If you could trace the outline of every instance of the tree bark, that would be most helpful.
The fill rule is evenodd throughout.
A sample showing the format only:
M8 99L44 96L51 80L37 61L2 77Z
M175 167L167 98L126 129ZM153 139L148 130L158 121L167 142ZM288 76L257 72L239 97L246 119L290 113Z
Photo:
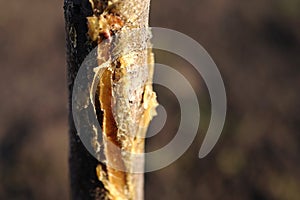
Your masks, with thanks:
M102 71L95 101L97 117L102 128L103 135L102 148L107 164L99 163L86 149L80 139L75 128L72 113L72 92L75 77L83 60L91 50L104 40L112 41L113 35L122 34L121 38L114 44L121 50L133 44L145 44L145 37L140 37L130 34L131 29L139 28L148 28L149 0L125 0L121 1L111 0L65 0L64 6L65 12L67 52L69 97L70 149L70 165L71 193L72 199L122 199L143 200L143 173L135 173L136 166L143 169L144 159L136 160L132 153L144 153L144 137L151 118L155 115L156 95L152 90L153 58L152 52L143 45L128 52L119 54L117 59ZM98 49L98 65L102 64L102 54L112 53L103 51L103 49ZM115 165L122 166L123 170L115 169ZM147 29L143 30L141 34L147 35ZM116 151L113 146L117 146L120 151Z

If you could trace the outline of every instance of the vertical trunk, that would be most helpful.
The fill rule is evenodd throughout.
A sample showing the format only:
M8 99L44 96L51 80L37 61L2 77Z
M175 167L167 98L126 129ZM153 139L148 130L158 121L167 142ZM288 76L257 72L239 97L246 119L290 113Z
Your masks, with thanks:
M144 163L143 159L136 160L132 153L144 153L144 136L150 120L155 113L156 97L152 90L153 56L150 50L143 46L139 48L118 56L115 63L111 63L103 72L98 86L99 92L95 95L99 105L96 109L99 121L103 130L103 153L107 162L107 167L100 163L86 150L77 134L74 124L71 109L73 84L80 65L87 54L99 43L106 39L110 40L116 34L125 35L115 45L119 48L129 48L125 45L144 43L145 38L127 34L133 28L148 28L149 0L125 0L121 1L111 0L65 0L65 12L67 43L68 78L69 90L69 102L70 112L69 116L70 126L70 168L72 199L130 199L139 200L143 199L143 173L135 173L135 167L143 168ZM101 64L101 49L98 49L99 64ZM122 166L122 170L116 169L114 165ZM120 151L116 151L112 146L117 146ZM147 34L145 29L143 34Z
M86 18L92 14L92 10L88 0L65 0L64 4L65 16L66 30L67 64L68 64L67 71L69 95L69 121L70 153L69 159L71 187L71 193L72 199L76 199L80 200L85 199L105 199L105 190L103 184L98 180L94 169L97 167L98 162L86 149L77 134L74 123L72 113L72 93L74 80L81 64L89 52L93 49L93 45L87 41L89 41L87 35L88 29L86 24L87 22Z

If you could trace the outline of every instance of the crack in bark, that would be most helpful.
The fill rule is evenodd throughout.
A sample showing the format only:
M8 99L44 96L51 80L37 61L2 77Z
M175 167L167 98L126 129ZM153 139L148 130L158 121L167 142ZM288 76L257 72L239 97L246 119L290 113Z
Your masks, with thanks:
M156 96L152 89L153 63L153 55L150 49L146 49L144 37L129 38L129 39L141 44L142 49L137 49L127 53L126 55L121 54L117 60L104 70L101 74L100 81L96 95L95 103L97 116L103 130L103 135L104 153L107 165L105 168L101 163L96 167L96 171L99 181L101 181L108 192L108 198L115 200L124 199L143 200L143 174L137 174L133 172L137 164L140 168L144 166L144 160L135 160L131 153L144 153L144 137L151 118L156 114L155 109L157 105ZM125 33L133 28L148 28L149 0L142 1L134 0L117 1L113 0L104 1L98 0L90 0L94 15L87 17L88 27L88 34L91 40L95 41L99 44L106 38L112 46L112 36L118 33ZM98 49L98 64L101 65L108 57L112 57L109 47L106 49ZM124 38L115 45L119 45L121 49L125 47L128 38ZM115 169L113 166L124 169L125 171Z

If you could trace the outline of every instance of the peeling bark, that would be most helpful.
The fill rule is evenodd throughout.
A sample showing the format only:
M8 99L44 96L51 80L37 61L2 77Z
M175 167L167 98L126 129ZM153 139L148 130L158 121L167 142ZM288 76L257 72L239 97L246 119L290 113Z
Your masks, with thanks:
M70 111L70 167L72 199L122 199L143 200L143 174L134 173L134 167L144 168L144 159L135 160L131 153L144 153L144 137L150 121L155 114L156 96L152 89L153 63L153 54L144 44L140 47L124 54L120 54L116 61L106 68L101 75L95 102L98 119L103 130L103 153L107 162L107 166L100 163L87 152L76 133L72 116ZM66 28L67 36L67 49L69 92L69 103L71 109L72 89L75 76L82 61L91 49L104 40L110 40L116 33L125 35L115 45L121 49L132 43L145 44L145 37L131 36L125 37L130 30L136 28L148 28L149 0L125 0L121 1L113 0L76 0L71 1L65 0L65 8ZM98 64L101 64L103 56L110 56L110 52L103 52L103 49L98 49ZM121 166L125 171L116 169L112 166ZM119 150L115 150L113 146L117 146Z

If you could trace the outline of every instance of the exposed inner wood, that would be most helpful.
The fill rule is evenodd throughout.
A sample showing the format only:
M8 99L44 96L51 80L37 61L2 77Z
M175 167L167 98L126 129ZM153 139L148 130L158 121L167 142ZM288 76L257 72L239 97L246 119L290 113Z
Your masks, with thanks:
M113 200L125 199L138 200L143 200L143 173L134 173L136 167L144 168L144 159L137 160L130 153L144 153L144 137L151 118L156 114L155 109L157 105L155 92L152 89L153 63L153 56L152 51L146 48L136 49L124 55L121 54L115 62L105 69L100 78L98 97L99 99L101 112L103 115L100 122L103 129L103 150L107 165L105 170L100 163L95 170L97 174L99 181L101 181L108 192L108 197ZM147 28L148 24L149 6L150 0L126 0L122 1L110 0L106 1L100 0L89 0L94 12L93 16L88 17L88 33L91 40L100 43L105 39L110 40L116 33L129 31L133 28ZM98 54L108 56L109 52L103 52L103 49L99 49ZM139 37L129 39L138 43L142 43L146 41L139 41ZM100 64L103 60L99 55L98 63ZM117 166L125 170L118 170L112 166Z
M111 109L112 93L111 80L112 82L112 73L110 69L106 69L101 77L100 82L100 96L99 96L101 107L103 111L103 126L104 140L108 140L121 149L121 143L118 139L116 134L118 129ZM124 193L126 189L126 173L122 171L115 170L114 168L107 166L108 177L106 178L109 180L105 182L106 186L109 190L112 195L117 196L121 199L126 199ZM105 142L104 145L106 145L105 152L106 159L108 163L113 163L118 166L123 165L123 161L120 150L115 152L116 148L109 148L111 143ZM99 180L102 181L104 180Z

